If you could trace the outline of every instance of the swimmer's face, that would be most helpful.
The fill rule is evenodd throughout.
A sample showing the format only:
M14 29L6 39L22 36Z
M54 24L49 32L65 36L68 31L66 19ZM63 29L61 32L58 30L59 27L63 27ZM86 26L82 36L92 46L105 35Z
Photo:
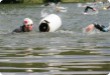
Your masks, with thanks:
M25 25L25 30L28 31L32 31L33 27L33 24L29 25Z

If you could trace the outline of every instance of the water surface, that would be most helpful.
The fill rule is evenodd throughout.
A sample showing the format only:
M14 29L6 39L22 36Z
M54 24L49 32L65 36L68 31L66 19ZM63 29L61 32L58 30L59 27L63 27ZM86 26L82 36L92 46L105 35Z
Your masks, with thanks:
M73 4L68 3L70 4L61 4L62 6L67 7L68 11L69 12L57 12L53 11L50 13L54 13L60 16L63 22L63 24L60 29L59 29L55 32L48 33L48 32L43 33L39 32L38 28L38 24L41 19L41 11L46 7L41 7L41 5L24 5L20 4L14 5L0 5L0 72L4 75L107 75L110 71L110 34L109 32L103 33L105 32L95 32L90 34L84 33L83 32L83 28L87 26L88 24L96 22L103 24L108 25L108 24L110 20L110 10L105 10L99 9L99 13L98 14L88 15L84 15L81 13L85 10L82 8L77 7L77 4ZM22 22L24 18L26 18L27 17L31 18L34 22L34 29L32 32L26 33L17 33L11 34L12 30L22 25Z

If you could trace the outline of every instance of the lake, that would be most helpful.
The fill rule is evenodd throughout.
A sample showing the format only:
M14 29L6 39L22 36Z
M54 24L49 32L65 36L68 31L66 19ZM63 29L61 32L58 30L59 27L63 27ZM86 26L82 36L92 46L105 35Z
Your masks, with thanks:
M1 4L0 7L0 72L4 75L107 75L110 71L110 33L108 32L101 32L96 30L95 32L91 33L84 33L83 30L87 25L95 22L106 25L108 25L110 21L110 10L104 10L100 8L98 8L99 10L98 14L94 14L86 15L82 14L84 10L84 8L82 7L78 7L77 3L69 3L65 4L60 5L67 8L67 12L61 12L49 11L49 13L54 13L60 16L62 20L62 25L57 31L53 32L39 32L38 28L39 24L39 22L42 18L41 17L41 12L45 7L40 6L42 5L28 4L7 4L5 5ZM34 28L32 32L20 33L16 33L12 34L11 32L16 28L22 25L23 19L25 18L27 17L31 18L34 22Z

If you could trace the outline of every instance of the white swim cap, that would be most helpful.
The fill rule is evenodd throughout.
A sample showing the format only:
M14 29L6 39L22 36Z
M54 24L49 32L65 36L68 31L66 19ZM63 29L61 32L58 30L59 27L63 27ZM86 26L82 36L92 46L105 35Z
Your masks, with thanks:
M32 25L33 23L33 21L29 18L25 18L23 22L24 25Z

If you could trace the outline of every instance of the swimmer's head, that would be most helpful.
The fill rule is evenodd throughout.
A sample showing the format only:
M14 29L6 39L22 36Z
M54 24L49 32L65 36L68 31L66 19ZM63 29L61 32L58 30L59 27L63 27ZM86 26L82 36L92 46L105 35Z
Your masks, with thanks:
M29 18L25 18L23 22L24 25L33 25L33 21Z
M24 26L25 26L25 30L28 31L32 31L33 27L33 21L29 18L25 18L23 22Z

